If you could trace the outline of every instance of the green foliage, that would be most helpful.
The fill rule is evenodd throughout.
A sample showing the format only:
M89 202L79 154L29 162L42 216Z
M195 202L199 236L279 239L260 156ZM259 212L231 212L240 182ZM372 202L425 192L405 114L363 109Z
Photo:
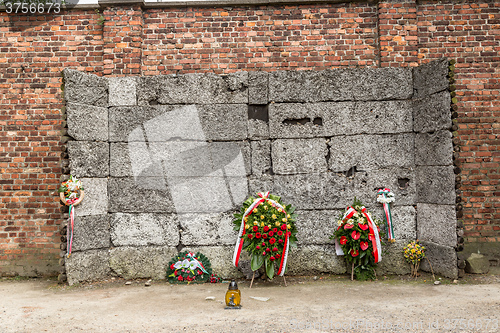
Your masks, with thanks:
M185 251L180 253L171 259L168 265L167 274L167 278L170 283L182 284L199 283L206 283L212 274L212 270L210 261L206 256L199 252L195 254L188 251ZM186 265L181 265L184 263L188 263L192 264L186 267ZM193 257L197 260L196 261L192 259ZM198 264L201 263L202 267Z
M239 212L234 214L234 230L239 231L243 220L245 221L245 233L242 238L243 244L243 249L249 253L251 258L251 269L254 271L259 269L264 264L267 276L272 279L275 273L275 265L280 265L287 233L289 237L288 240L290 246L296 246L296 238L297 230L294 223L296 219L295 208L290 205L284 205L281 201L281 197L270 194L267 200L261 203L251 211L249 215L244 217L245 212L254 202L256 198L250 197L244 202ZM284 207L284 212L279 206L274 204L273 201Z

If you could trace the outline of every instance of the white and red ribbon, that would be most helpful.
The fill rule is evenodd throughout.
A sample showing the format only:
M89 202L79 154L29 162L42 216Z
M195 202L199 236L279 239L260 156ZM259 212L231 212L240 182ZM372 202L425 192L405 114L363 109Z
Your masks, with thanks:
M391 191L390 189L386 188L382 189L379 189L377 193L377 201L383 204L384 212L385 212L385 216L388 228L387 227L388 235L388 239L390 242L394 242L395 240L393 228L392 213L391 215L390 203L394 201L394 195Z
M269 192L261 193L256 194L260 197L254 200L254 201L245 212L243 215L241 224L233 256L233 264L238 267L239 260L244 242L243 237L246 233L245 224L245 218L252 214L254 208L267 201L281 209L287 214L284 207L277 202L269 198ZM284 248L282 254L279 268L278 273L279 276L283 276L285 272L289 248L289 239L290 233L287 231L285 234Z
M74 229L74 206L70 203L69 210L69 222L67 228L67 255L68 259L71 256L72 250L73 237Z

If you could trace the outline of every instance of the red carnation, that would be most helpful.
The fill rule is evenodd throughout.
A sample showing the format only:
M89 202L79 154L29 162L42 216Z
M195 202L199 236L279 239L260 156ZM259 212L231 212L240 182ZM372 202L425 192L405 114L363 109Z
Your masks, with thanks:
M347 242L347 238L344 236L342 236L339 241L339 242L341 245L345 245Z
M273 232L275 233L279 231L278 230L277 228L273 228Z
M260 248L260 246L256 246L256 249L259 250Z
M269 241L269 242L271 245L275 243L276 241L276 239L275 238L271 238Z
M358 223L359 228L363 230L367 230L369 228L368 225L364 224Z
M275 246L273 249L274 252L277 252L278 250L277 246L276 248Z
M254 232L258 231L258 226L254 225L256 226L253 226L253 230Z
M264 230L265 232L269 231L269 227L268 226L264 226Z
M268 235L266 234L262 234L262 237L263 239L267 239Z
M270 252L271 251L270 248L266 248L266 252Z
M350 252L350 255L353 257L355 257L359 255L359 251L357 250L352 249Z
M261 234L260 233L256 233L255 237L258 239L261 238Z
M178 276L177 280L178 278L178 281L183 281L183 277L182 276Z
M353 225L351 224L345 224L344 227L344 229L349 229L353 228Z
M270 258L271 261L274 261L275 259L274 255L273 257L272 255Z
M284 224L281 226L281 230L285 231L287 227L286 224Z
M360 232L359 232L355 230L351 233L351 236L354 240L358 240L360 237Z
M270 230L268 234L270 238L271 237L274 235L274 232L271 231Z
M249 234L246 236L250 239L252 239L253 235L254 234Z
M280 244L284 242L282 241L284 240L280 239L278 241Z
M282 236L283 234L283 232L282 231L278 231L277 234L278 236Z
M363 249L363 251L367 249L369 246L368 242L360 242L360 247L362 251Z

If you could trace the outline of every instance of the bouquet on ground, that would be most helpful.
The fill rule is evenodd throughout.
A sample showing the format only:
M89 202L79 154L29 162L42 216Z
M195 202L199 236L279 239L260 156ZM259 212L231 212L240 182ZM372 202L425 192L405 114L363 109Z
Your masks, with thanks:
M375 269L375 265L381 260L380 221L372 219L370 214L359 200L355 198L352 206L348 207L344 213L339 216L338 227L331 239L336 239L337 254L345 256L345 260L352 265L351 275L351 279L355 277L359 280L372 280L376 278Z
M173 257L169 263L169 266L167 270L167 278L170 283L204 283L208 281L212 274L212 270L210 261L206 256L199 252L195 253L184 251Z
M411 277L417 277L419 268L420 262L425 256L425 252L426 248L422 245L421 245L418 240L412 241L404 247L404 256L406 260L411 266Z
M257 193L257 198L251 197L244 202L240 212L235 214L233 222L239 233L237 242L233 258L233 264L238 268L238 263L241 252L244 249L248 252L251 258L251 268L254 272L264 265L268 277L272 279L276 270L278 275L283 276L285 272L289 246L294 246L296 242L296 235L297 231L294 224L296 217L294 213L295 208L290 205L283 204L280 197L267 193Z

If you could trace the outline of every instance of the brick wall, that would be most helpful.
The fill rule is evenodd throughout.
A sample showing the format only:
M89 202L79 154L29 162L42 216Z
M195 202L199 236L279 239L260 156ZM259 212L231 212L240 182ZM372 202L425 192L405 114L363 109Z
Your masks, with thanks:
M200 72L228 73L243 70L297 70L365 66L379 67L414 66L443 56L456 59L455 78L457 105L457 121L455 162L460 172L458 182L466 241L496 243L500 241L499 148L499 126L495 119L499 116L500 38L500 3L496 1L417 1L405 0L263 6L142 8L138 5L114 6L99 9L105 21L100 25L101 14L92 9L78 9L59 15L40 15L30 18L0 13L0 172L0 274L34 275L56 273L58 265L60 237L57 232L63 218L55 191L65 170L64 151L60 130L64 130L60 70L67 68L113 76Z

